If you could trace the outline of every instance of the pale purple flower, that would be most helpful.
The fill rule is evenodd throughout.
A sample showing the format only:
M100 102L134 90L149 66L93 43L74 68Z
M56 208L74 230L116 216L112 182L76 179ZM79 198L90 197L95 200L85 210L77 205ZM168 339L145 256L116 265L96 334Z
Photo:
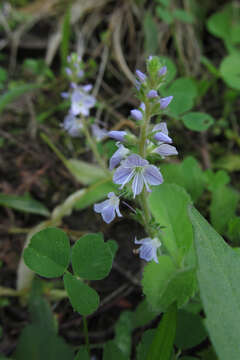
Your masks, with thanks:
M127 133L125 132L127 131L113 131L115 130L108 132L108 136L118 141L124 141L124 138Z
M68 67L66 68L65 69L66 73L68 76L72 76L72 70Z
M64 119L62 126L72 137L77 137L80 135L82 127L83 127L81 120L73 115L72 113L69 113Z
M156 148L153 152L158 154L163 158L167 157L168 156L177 155L178 153L178 152L175 147L168 144L162 144Z
M154 58L152 57L154 56L150 55L149 54L148 61L150 61Z
M139 254L140 258L146 260L144 261L149 261L154 260L157 264L158 262L157 251L161 244L160 240L157 238L146 238L139 240L137 240L136 237L134 243L137 244L141 244L141 245L139 249Z
M142 120L143 116L142 112L141 111L137 109L134 109L130 111L131 115L133 118L134 119L138 121Z
M145 185L148 192L152 192L148 185L160 185L163 181L162 175L157 167L149 164L149 162L137 154L133 154L129 156L124 160L114 174L113 179L114 183L121 184L121 189L129 182L132 180L132 189L134 197L142 192L144 185Z
M158 75L161 76L165 75L167 71L167 67L166 66L162 66L164 67L160 68L159 72L158 70Z
M87 85L81 88L79 87L73 90L73 92L71 96L71 112L73 115L77 115L81 114L84 116L88 116L89 114L89 109L95 106L96 101L95 97L92 96L87 94L86 91L89 91L90 85Z
M160 123L154 126L153 131L154 132L156 132L153 137L154 137L154 139L160 142L168 143L172 143L172 139L168 136L168 131L167 126L165 122L161 123Z
M93 136L94 136L97 141L100 141L107 137L108 133L109 132L105 129L101 129L98 125L94 124L91 127Z
M78 78L82 78L84 74L84 71L83 70L79 70L77 74Z
M141 102L140 107L140 108L144 113L146 108L145 103Z
M135 86L138 91L139 91L141 86L141 82L137 80L135 82Z
M164 109L169 105L173 98L173 96L167 96L169 97L161 98L159 102L160 104L160 109Z
M154 98L158 97L158 92L155 90L150 90L147 95L148 98Z
M114 153L110 159L109 168L111 170L113 170L121 161L122 160L126 157L129 152L129 149L125 147L121 144L118 141L116 144L118 148L115 153Z
M115 194L114 192L110 192L108 195L108 199L100 203L94 205L94 211L101 214L104 221L109 224L114 218L115 218L116 214L120 217L122 217L122 216L119 209L119 204L120 200L119 199Z
M66 99L70 97L70 93L66 92L62 92L61 95L62 97Z
M140 82L142 83L146 80L147 76L142 72L140 70L136 70L136 74Z

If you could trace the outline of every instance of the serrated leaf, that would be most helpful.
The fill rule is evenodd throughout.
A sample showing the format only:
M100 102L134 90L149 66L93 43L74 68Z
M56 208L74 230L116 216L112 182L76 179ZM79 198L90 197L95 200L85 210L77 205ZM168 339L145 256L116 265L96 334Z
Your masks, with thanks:
M192 202L189 196L182 187L172 184L163 184L161 186L154 188L149 197L149 205L152 213L155 219L162 227L162 233L161 240L172 256L178 261L188 252L192 245L192 237L193 237L191 224L187 212L187 205Z
M198 345L207 337L207 333L203 324L203 320L198 314L194 314L183 310L178 310L177 321L176 336L174 342L176 346L180 349L190 349Z
M163 316L155 332L153 340L147 355L147 360L169 360L173 349L173 345L176 329L177 311L177 307L175 303L169 307L167 311Z
M67 292L72 306L75 311L82 315L86 316L96 311L99 305L99 297L96 291L87 285L83 282L72 275L67 273L65 274L63 279L64 281L64 286Z
M212 198L210 206L210 212L211 222L214 227L219 233L224 234L226 233L229 221L235 214L235 213L239 199L239 193L235 190L229 187L225 186L219 186L214 190L212 194Z
M231 241L240 243L240 217L236 217L238 216L231 218L228 224L228 229L227 234Z
M240 170L240 156L232 153L221 158L217 161L215 162L214 167L216 168L220 168L224 169L229 172L238 171Z
M143 291L146 296L146 298L153 311L157 311L161 312L166 310L172 303L176 301L179 307L185 304L188 299L193 295L196 289L196 280L195 269L189 268L177 269L171 258L165 255L159 256L159 263L152 262L145 266L142 283L143 287Z
M222 238L201 215L194 207L189 207L189 213L194 229L194 238L198 262L198 267L197 274L200 290L200 294L206 316L205 323L218 356L220 360L240 360L240 355L239 337L240 329L240 289L239 285L240 281L240 275L239 271L240 265L240 256L230 247L225 242Z
M216 172L212 172L214 171L208 169L208 170L205 171L204 174L206 180L207 186L210 191L212 191L216 190L217 187L226 185L230 182L230 178L227 172L223 170L220 170Z
M113 256L109 246L105 243L103 239L102 234L87 234L80 238L74 245L72 249L72 265L74 273L80 277L84 279L93 280L98 280L102 279L108 275L111 269L112 265Z
M135 310L132 315L133 328L136 328L144 326L155 318L159 313L151 310L145 298L143 301L141 301Z
M200 112L189 112L182 117L182 120L185 126L189 129L195 131L206 131L210 126L214 124L214 120L212 116L208 114Z
M24 260L27 266L33 271L40 275L48 278L52 278L61 276L66 270L68 266L70 259L70 245L69 240L66 234L62 230L53 227L49 227L33 235L30 242L29 246L24 250Z
M47 208L40 202L34 199L28 195L22 196L18 196L7 194L0 193L0 205L12 208L16 210L22 211L24 212L38 214L44 216L49 216L50 214Z
M153 340L156 330L154 329L149 329L151 330L147 330L143 333L141 341L138 345L137 348L137 360L146 360L147 358L147 354Z

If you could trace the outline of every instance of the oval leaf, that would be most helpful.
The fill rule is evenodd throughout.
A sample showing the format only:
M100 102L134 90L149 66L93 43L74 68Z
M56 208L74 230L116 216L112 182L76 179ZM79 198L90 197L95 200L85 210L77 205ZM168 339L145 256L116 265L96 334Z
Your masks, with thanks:
M84 283L80 280L70 274L65 274L63 279L64 281L64 286L67 292L72 306L74 310L75 310L80 314L86 316L92 313L98 308L99 304L99 297L96 291Z
M98 280L102 279L108 275L111 269L113 257L111 250L107 243L105 243L101 234L87 234L79 239L75 244L72 249L72 264L74 273L84 279L93 280Z
M214 122L214 121L213 117L208 114L200 112L190 112L182 117L182 120L185 126L189 129L195 131L204 131L208 129Z
M33 271L40 275L48 278L52 278L61 276L66 270L68 266L70 259L70 247L69 240L67 236L62 230L52 227L43 230L35 234L31 239L29 246L25 249L24 254L24 260L27 266Z
M233 88L237 90L240 90L240 69L239 65L240 61L240 55L239 53L235 53L225 57L220 66L220 72L223 79L226 83L228 85Z

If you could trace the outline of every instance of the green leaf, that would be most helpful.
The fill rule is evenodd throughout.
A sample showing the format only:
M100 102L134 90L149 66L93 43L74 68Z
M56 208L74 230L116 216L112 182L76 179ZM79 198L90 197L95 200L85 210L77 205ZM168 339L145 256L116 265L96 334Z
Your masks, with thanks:
M182 120L185 126L189 129L195 131L204 131L208 129L214 122L214 120L212 116L208 114L200 112L189 112L182 117Z
M234 217L229 221L228 225L228 229L227 234L231 241L240 243L240 217Z
M172 303L176 301L179 307L185 304L189 298L193 295L196 289L196 277L194 268L185 268L177 269L170 257L166 255L159 256L159 263L152 262L145 266L142 283L143 287L143 291L146 296L146 298L153 311L157 311L161 312L166 310Z
M2 112L8 104L12 103L13 101L22 95L26 93L39 88L43 86L42 84L23 84L25 85L21 85L14 87L15 88L9 90L4 94L1 96L0 97L0 115Z
M174 19L174 18L170 11L167 10L160 6L157 6L156 9L156 13L158 17L166 23L168 24L172 24Z
M65 274L63 279L64 281L64 286L68 294L72 307L76 311L80 314L85 316L89 315L94 312L95 312L99 305L99 297L96 291L87 285L83 282L72 275L67 273Z
M227 172L223 170L220 170L216 172L214 172L211 170L206 170L204 173L205 179L207 184L207 188L211 191L213 192L214 190L220 186L222 186L226 185L230 182L230 178Z
M80 346L79 350L75 358L73 359L76 360L90 360L90 358L86 347L84 346Z
M200 290L200 294L206 316L205 323L211 339L220 360L240 360L239 336L240 332L240 289L239 285L240 281L240 275L239 271L240 265L240 259L239 254L229 247L221 237L210 225L195 208L189 206L189 213L194 229L194 238L198 262L198 267L197 274Z
M156 330L150 329L151 330L147 330L143 333L141 341L138 345L137 348L137 360L146 360L147 358L148 351L152 343Z
M112 179L104 178L106 179L101 180L96 183L85 189L84 190L81 199L76 202L75 207L76 209L81 210L105 198L106 198L107 194L112 191L116 191L117 187L116 186L113 182Z
M109 273L111 269L113 257L110 248L107 243L105 243L103 239L102 234L87 234L82 237L76 242L72 248L72 265L74 273L80 277L84 279L93 280L99 280L105 278Z
M215 36L224 39L229 37L229 29L231 25L230 23L231 21L231 17L230 8L214 13L207 21L207 27L209 32Z
M157 25L151 13L152 12L146 12L145 16L144 17L143 22L145 45L145 52L148 54L152 54L156 53L158 46L158 30Z
M107 240L107 245L108 245L111 251L113 259L114 259L115 256L117 252L119 247L117 242L114 240L109 240L108 242Z
M190 156L185 158L183 162L178 164L163 164L161 167L161 171L163 175L164 181L166 183L174 183L181 186L185 188L185 189L191 196L195 203L201 196L203 192L205 184L205 178L204 173L201 169L197 160L193 157Z
M169 360L173 350L173 344L175 336L176 329L177 313L177 307L175 303L169 307L167 311L163 316L161 320L155 333L154 338L147 355L147 360Z
M144 326L155 318L159 313L151 310L145 298L143 301L141 301L135 310L132 315L132 318L133 328L136 328Z
M93 184L100 180L104 179L106 178L106 174L103 169L99 167L86 162L75 159L71 159L67 160L66 165L70 171L78 181L85 185Z
M34 282L33 289L30 298L30 302L29 306L32 322L32 324L25 327L18 342L14 359L19 360L40 360L44 359L53 360L73 360L73 350L67 345L63 339L57 336L56 331L55 321L49 305L45 299L40 294L38 287L40 282Z
M240 59L240 54L238 53L234 53L224 58L220 66L220 73L223 79L227 85L234 89L239 90L240 90L240 69L239 65Z
M175 65L173 61L169 58L165 56L159 56L159 61L160 59L161 63L167 67L167 72L164 79L164 84L167 84L171 82L176 76L177 70Z
M194 17L191 13L186 11L182 9L175 9L173 12L173 16L177 19L185 23L192 24L195 22L195 18Z
M48 278L52 278L61 276L67 269L70 259L70 247L69 240L66 234L62 230L53 227L49 227L33 235L30 242L29 246L25 249L24 254L24 260L27 266L33 271L40 275Z
M202 318L198 315L182 310L178 310L177 322L176 335L174 343L180 349L190 349L198 345L207 337L207 333L203 324Z
M212 195L212 199L210 207L210 212L211 222L215 229L222 234L225 234L227 230L229 220L235 215L235 213L239 199L239 193L233 189L229 187L225 186L219 186L213 191Z
M149 197L149 203L150 209L156 221L163 227L161 233L162 233L161 240L168 251L175 258L177 262L180 262L184 255L188 252L192 245L192 237L193 237L191 224L188 217L187 210L187 205L192 202L189 196L184 189L174 184L163 184L160 186L155 188Z
M216 168L220 168L224 169L229 172L238 171L240 170L240 159L239 155L234 154L230 154L221 158L217 161L215 162L214 167Z
M119 349L114 341L114 340L110 341L107 341L104 346L103 360L128 360L124 354Z
M218 78L220 74L219 75L219 71L212 63L207 57L203 56L201 56L201 63L206 66L207 70L213 75L217 78Z
M12 208L16 210L22 211L24 212L38 214L44 216L49 216L50 214L47 208L41 203L30 196L28 195L21 196L17 196L13 195L0 193L0 205Z
M132 321L132 312L128 311L124 311L120 316L115 327L115 336L114 341L117 346L121 352L121 353L125 355L126 358L129 358L131 353L131 341Z
M194 103L194 99L196 98L197 94L197 87L195 83L192 79L184 77L183 78L179 78L176 80L167 88L164 87L162 90L164 96L168 96L172 95L173 96L173 100L171 102L168 107L169 112L174 116L177 116L185 112L190 110L193 107Z

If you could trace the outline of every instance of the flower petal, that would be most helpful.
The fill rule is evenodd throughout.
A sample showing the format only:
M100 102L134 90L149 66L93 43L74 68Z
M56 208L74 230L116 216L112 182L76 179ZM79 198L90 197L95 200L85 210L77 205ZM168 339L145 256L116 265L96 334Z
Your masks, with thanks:
M104 221L109 224L115 217L115 210L113 206L109 205L104 208L102 212L102 216Z
M136 172L132 184L133 197L135 198L135 196L141 193L143 188L144 181L143 180L143 176L141 172Z
M137 154L133 154L129 156L128 156L126 160L122 163L124 167L134 168L135 167L141 167L145 166L149 164L149 162Z
M127 134L126 131L110 131L109 133L108 131L108 136L118 141L124 141L124 136Z
M173 98L173 96L167 96L169 97L161 98L159 102L160 104L160 109L164 109L169 105Z
M146 260L146 261L150 261L152 260L154 256L154 252L156 252L156 249L151 246L151 244L144 244L140 247L140 251L139 254L140 258Z
M166 135L168 135L168 131L166 122L163 122L156 124L153 129L154 133L156 131L160 131Z
M94 204L94 211L98 213L101 213L105 207L107 207L109 203L109 200L106 200L100 203Z
M176 155L178 154L178 152L175 147L167 144L161 144L159 147L154 150L154 152L162 156L163 158L167 156Z
M167 135L166 135L162 132L156 132L158 133L154 134L154 139L156 139L158 141L168 143L172 143L172 139Z
M145 167L143 175L148 184L153 185L160 185L162 182L163 184L163 178L161 173L157 167L153 165L149 165Z
M135 170L130 168L127 168L123 166L120 166L116 171L114 174L113 178L113 182L117 184L121 184L122 186L122 187L128 182L131 180L134 174Z

